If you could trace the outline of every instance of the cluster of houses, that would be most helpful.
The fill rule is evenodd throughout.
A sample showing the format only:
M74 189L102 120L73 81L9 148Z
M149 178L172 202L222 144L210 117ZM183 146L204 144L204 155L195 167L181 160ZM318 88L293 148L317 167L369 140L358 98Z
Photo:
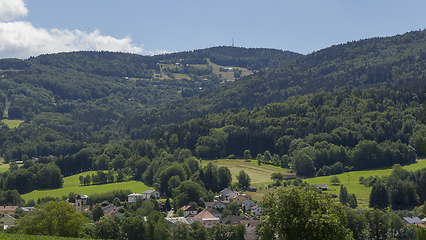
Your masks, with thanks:
M214 202L205 202L204 210L198 213L195 207L188 205L181 207L184 213L184 217L169 217L165 219L172 225L178 222L182 222L188 225L190 225L196 221L201 222L206 229L209 230L217 224L236 225L242 223L246 228L246 232L245 239L255 239L256 237L255 228L259 221L252 218L260 215L262 210L256 203L244 194L240 194L238 191L233 191L227 188L220 192L220 195L216 196ZM217 209L225 209L230 202L236 202L244 212L250 211L252 217L229 215L223 218L221 212Z

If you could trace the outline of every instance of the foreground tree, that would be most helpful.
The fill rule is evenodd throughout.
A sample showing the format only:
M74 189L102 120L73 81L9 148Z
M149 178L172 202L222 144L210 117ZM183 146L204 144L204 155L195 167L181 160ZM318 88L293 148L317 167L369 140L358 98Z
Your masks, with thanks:
M258 231L261 239L288 239L296 240L299 239L352 239L352 233L345 227L346 223L346 215L342 204L329 196L320 194L311 189L289 186L290 187L281 188L276 191L265 196L261 205L264 210L264 218L259 226Z
M36 208L31 215L27 215L22 219L20 224L21 228L20 232L25 234L70 237L79 237L86 222L87 222L87 218L80 213L76 212L75 208L65 201L58 202L54 200Z

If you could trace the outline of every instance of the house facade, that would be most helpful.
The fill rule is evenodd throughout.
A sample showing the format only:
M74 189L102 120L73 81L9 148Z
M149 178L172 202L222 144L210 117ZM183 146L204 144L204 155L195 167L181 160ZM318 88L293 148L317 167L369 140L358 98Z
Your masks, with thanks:
M181 208L184 212L184 217L192 217L196 215L197 215L197 209L194 207L190 205L186 205Z
M254 216L260 216L260 215L262 211L261 207L257 205L255 205L251 207L251 215Z
M129 203L133 203L136 202L137 198L142 198L143 195L138 193L131 193L133 194L129 194L128 197L128 201Z
M159 199L160 197L160 193L154 190L147 190L143 192L142 195L143 195L142 198L146 199L150 199L151 197L151 195L153 195L155 199Z
M250 199L246 199L242 204L243 209L247 210L251 209L252 206L255 205L255 202Z

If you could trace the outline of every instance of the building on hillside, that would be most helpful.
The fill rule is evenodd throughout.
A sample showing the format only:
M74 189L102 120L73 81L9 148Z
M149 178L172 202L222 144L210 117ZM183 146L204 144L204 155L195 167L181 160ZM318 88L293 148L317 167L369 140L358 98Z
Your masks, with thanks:
M193 217L193 219L198 219L202 222L207 221L214 222L218 223L220 220L219 218L215 216L205 209Z
M197 209L194 207L190 205L186 205L180 208L184 211L184 217L195 217L193 216L197 215Z
M234 202L241 206L243 202L247 200L247 196L246 198L245 194L239 194L241 195L234 196L233 199Z
M403 217L403 220L406 225L415 224L415 225L419 224L423 224L424 223L420 218L416 217Z
M13 216L16 212L19 207L17 206L0 206L0 214L1 214L0 216L3 217L4 215L8 215Z
M229 200L228 201L232 199L236 196L240 195L241 194L237 191L232 191L234 192L231 192L225 195L225 200Z
M113 205L109 204L107 205L102 207L103 211L104 211L104 215L110 212L111 211L116 210L119 208Z
M33 211L35 207L21 207L21 208L24 212L28 213Z
M327 191L329 188L327 184L318 184L313 186L316 187L318 189L320 189L324 191Z
M142 195L143 195L142 198L145 199L150 199L151 197L151 195L153 195L155 199L159 199L160 197L160 193L154 190L147 190L143 192Z
M220 194L219 193L219 197L221 200L225 200L226 195L232 192L234 192L228 188L226 188L224 189L219 192Z
M199 219L188 218L182 217L166 217L165 220L169 222L172 228L176 223L177 223L181 222L187 225L191 225L192 224L196 221L199 221Z
M222 219L222 214L216 209L207 209L207 211L216 217L220 219Z
M13 226L17 224L16 221L16 219L11 216L7 214L6 214L1 218L0 219L0 226L4 227L3 228L3 229L7 229L9 226Z
M251 192L256 192L257 191L257 187L251 186L246 189Z
M142 198L143 195L138 193L131 193L133 194L129 194L128 197L128 201L129 203L133 203L136 202L137 198Z
M256 205L255 205L251 207L251 215L254 216L260 216L261 212L262 212L262 208L260 206Z
M253 205L255 205L255 202L252 200L247 198L242 204L242 208L245 210L250 210Z
M205 202L205 209L218 208L222 208L220 209L226 208L227 205L225 203L221 202Z
M229 224L234 225L236 225L240 223L240 221L244 220L248 220L250 219L245 216L244 216L229 215L221 219L221 223L229 225Z
M295 174L283 174L283 178L284 180L295 179L297 178L297 175Z
M82 204L84 205L88 204L89 197L86 195L80 195L80 196L82 200Z

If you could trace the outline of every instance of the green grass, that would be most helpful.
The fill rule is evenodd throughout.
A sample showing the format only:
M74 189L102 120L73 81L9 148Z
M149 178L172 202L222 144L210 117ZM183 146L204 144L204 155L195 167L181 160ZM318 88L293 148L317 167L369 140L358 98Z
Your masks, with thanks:
M36 200L40 198L48 196L55 197L61 197L71 192L74 192L78 194L90 195L96 193L101 193L108 192L114 190L125 189L129 189L133 192L141 193L151 188L140 182L132 180L133 181L111 183L98 185L80 186L79 175L85 176L93 172L86 172L80 174L67 177L64 178L64 183L62 188L55 189L35 190L29 193L22 195L22 198L27 201L30 199Z
M240 67L224 66L218 65L211 62L209 62L209 65L213 67L213 73L219 76L220 73L223 79L224 78L225 78L229 80L234 80L234 72L220 72L219 69L222 68L230 68L242 70L241 77L252 74L252 71L249 71L248 69Z
M5 240L23 240L21 239L30 240L75 240L83 240L88 238L68 238L62 237L44 236L34 235L16 234L0 233L0 239Z
M1 173L6 172L9 168L9 164L2 164L4 165L0 165L0 171Z
M208 162L212 162L219 167L221 166L225 166L230 169L233 179L233 181L237 181L237 176L242 169L250 176L252 184L257 185L255 184L270 183L271 181L271 174L275 172L288 173L288 170L279 167L268 165L263 164L259 166L257 160L251 160L251 162L245 162L244 160L236 159L220 159L222 160L209 161L203 160L201 165L207 165Z
M272 182L270 177L273 172L289 173L287 169L283 169L275 166L265 165L258 166L256 159L248 163L243 160L229 159L222 159L211 161L203 160L200 165L204 166L211 162L218 166L225 166L229 168L233 177L233 181L237 181L236 176L242 169L249 175L252 181L252 185L257 186L259 190L256 192L244 192L249 195L255 200L261 201L264 194L275 191L274 189L267 189L267 185ZM345 186L350 194L355 193L358 201L359 208L363 209L368 208L368 203L369 195L371 191L371 187L366 187L363 185L359 184L359 177L363 176L365 179L369 176L382 176L389 175L393 169L390 168L379 169L360 171L354 171L347 173L336 175L339 179L341 184ZM313 185L318 184L328 184L330 190L326 193L339 195L340 190L340 186L331 186L330 183L331 176L325 176L323 177L319 177L304 179L308 183ZM422 168L426 168L426 160L420 160L413 164L403 166L403 168L409 171L414 171Z
M363 176L365 178L369 176L377 176L379 177L391 174L392 170L391 168L384 168L382 169L369 170L361 171L355 171L347 173L336 175L339 179L341 184L345 186L350 194L355 193L358 201L359 208L368 208L369 195L371 191L371 187L366 187L359 183L359 177ZM317 184L327 184L331 189L326 192L333 194L339 195L340 190L340 186L331 186L330 183L331 176L323 176L325 177L320 177L305 179L305 181L312 185ZM426 167L426 160L420 160L413 164L403 166L403 168L409 171L414 171Z
M12 120L4 119L1 121L5 124L10 128L16 128L24 121L20 120Z

